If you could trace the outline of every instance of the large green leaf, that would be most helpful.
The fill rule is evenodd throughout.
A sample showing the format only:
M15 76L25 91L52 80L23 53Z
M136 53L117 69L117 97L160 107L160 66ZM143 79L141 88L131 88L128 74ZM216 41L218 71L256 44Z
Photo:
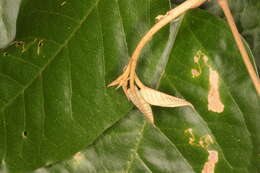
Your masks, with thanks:
M184 98L194 104L194 108L154 108L156 126L151 125L141 114L133 111L109 129L93 144L86 149L79 152L70 159L36 171L37 173L56 172L88 172L92 173L107 172L151 172L162 173L169 172L184 173L201 172L208 160L209 151L218 152L218 158L214 173L259 173L260 131L259 121L260 109L260 101L247 73L228 26L225 22L201 10L193 10L185 15L179 22L176 40L174 35L170 35L175 42L159 82L157 83L159 90ZM224 106L223 112L208 111L208 96L210 88L209 80L211 69L219 75L219 85L220 99ZM192 76L192 69L199 70L199 66L202 72L196 77ZM195 58L196 54L199 59L199 64L195 64ZM208 61L204 62L206 56Z
M16 44L9 47L1 52L0 62L0 157L2 169L11 172L26 172L68 157L90 144L105 130L125 115L132 107L123 95L123 92L119 92L113 89L107 89L106 85L114 79L122 70L135 46L140 38L154 24L156 15L166 12L169 8L169 1L151 0L140 1L134 0L125 0L121 1L113 0L56 1L50 0L45 1L39 0L23 0L18 22ZM156 74L160 68L157 64L164 57L162 53L166 47L169 30L165 28L144 51L141 66L150 66L147 70L143 68L142 72L146 77L146 81L151 81L150 77Z
M6 47L9 43L11 41L14 39L16 31L16 22L18 14L19 8L19 7L21 0L1 0L0 3L0 48Z

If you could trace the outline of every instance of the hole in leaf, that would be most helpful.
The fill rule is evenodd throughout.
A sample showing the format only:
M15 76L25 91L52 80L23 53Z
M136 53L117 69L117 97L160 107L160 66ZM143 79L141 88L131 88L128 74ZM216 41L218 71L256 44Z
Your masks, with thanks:
M20 41L16 41L18 42L15 42L15 44L17 47L20 46L24 45L24 42Z
M22 135L23 137L27 137L28 134L27 131L23 131Z
M43 45L43 41L45 40L40 40L37 45L37 55L41 55L40 54L41 49L40 49Z
M40 40L38 43L38 47L42 47L43 45L43 41L45 40Z

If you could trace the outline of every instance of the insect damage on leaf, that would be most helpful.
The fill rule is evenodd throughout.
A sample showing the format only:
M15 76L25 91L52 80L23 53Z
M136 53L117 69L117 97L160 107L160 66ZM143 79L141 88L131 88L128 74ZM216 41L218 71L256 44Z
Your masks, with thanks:
M145 101L150 104L155 106L168 107L176 107L187 106L191 106L192 108L192 104L189 102L183 99L178 98L164 93L158 91L147 87L145 87L141 89L140 92Z
M204 63L209 69L209 87L210 87L208 95L208 110L211 111L215 112L220 113L224 111L224 105L221 100L220 98L219 89L219 74L214 70L212 68L208 63L208 57L200 50L199 49L194 57L194 63L197 64L198 68L199 69L194 68L191 70L192 76L193 78L197 77L201 75L202 71L199 61L202 59Z
M191 70L192 76L193 78L197 77L201 74L197 69L193 69Z
M195 136L194 136L192 128L188 128L190 129L186 129L184 132L184 134L188 134L189 136L189 144L191 145L195 145Z
M77 152L73 157L73 162L76 164L80 164L81 161L85 160L85 157L81 152Z
M15 44L15 46L21 48L21 52L24 53L26 51L25 46L25 42L21 41L13 41L13 44Z
M219 89L219 74L211 68L210 69L209 81L210 89L208 95L208 110L211 111L215 112L220 113L224 111L224 105L221 100L220 98Z
M199 142L199 144L202 148L206 149L210 146L209 145L214 143L214 142L211 136L210 135L207 135L200 137Z
M205 54L203 57L203 59L204 63L208 66L209 70L209 85L210 87L208 95L208 110L214 112L220 113L224 111L224 105L221 100L220 98L219 89L219 75L217 71L213 70L211 66L208 63L208 58Z
M204 148L206 150L208 149L209 145L214 143L213 139L212 138L209 134L199 137L200 138L196 140L196 138L193 132L193 129L191 128L189 128L185 130L184 133L184 134L189 135L189 143L190 145Z
M218 152L214 150L210 150L208 149L210 145L214 143L213 139L212 138L209 134L199 137L199 140L196 140L196 138L193 132L193 129L191 128L189 128L185 130L184 133L189 135L189 144L193 146L200 147L201 147L207 151L209 153L208 160L204 165L204 166L201 173L214 173L215 166L218 161Z
M61 6L63 6L68 2L64 1L59 5Z
M208 150L209 155L208 157L208 161L205 163L201 173L214 173L214 171L216 164L218 161L218 152L214 150Z
M194 78L199 77L200 76L202 71L199 63L200 58L204 55L203 54L200 50L198 51L197 51L196 55L193 57L195 65L196 63L198 67L198 70L197 68L193 68L191 71L193 79Z
M37 54L39 57L41 49L41 48L43 45L44 40L39 40L38 44L37 45Z

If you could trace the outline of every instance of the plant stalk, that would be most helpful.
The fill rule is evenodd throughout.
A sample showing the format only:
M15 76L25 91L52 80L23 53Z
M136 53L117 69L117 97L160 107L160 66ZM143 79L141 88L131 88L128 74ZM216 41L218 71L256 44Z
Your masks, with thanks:
M182 4L171 10L157 23L151 28L141 40L133 53L129 64L131 68L130 69L130 86L131 92L136 96L134 83L135 79L135 71L137 64L137 62L142 50L146 44L153 36L156 33L163 27L179 16L187 11L187 10L198 7L199 6L207 0L188 0L182 3Z
M252 81L256 89L259 96L260 96L260 83L259 79L249 58L248 54L244 45L242 41L239 33L235 23L227 1L228 0L218 0L218 3L219 5L222 9L227 19L228 23L230 27L234 38L236 42L238 48L242 56L242 58L251 78Z

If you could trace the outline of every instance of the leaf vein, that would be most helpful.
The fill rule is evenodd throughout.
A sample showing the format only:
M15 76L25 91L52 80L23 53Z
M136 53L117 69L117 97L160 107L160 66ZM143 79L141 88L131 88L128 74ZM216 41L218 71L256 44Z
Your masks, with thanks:
M80 20L76 20L76 19L71 17L67 15L62 14L57 12L52 11L48 11L40 9L35 9L35 12L44 13L52 15L56 15L61 17L66 18L74 22L79 24L80 22Z
M9 105L22 93L36 80L38 76L40 76L45 69L49 66L58 54L62 51L77 32L81 27L83 23L84 23L95 7L96 7L100 0L97 0L96 4L93 5L88 12L80 21L80 22L74 29L71 33L69 37L65 40L63 44L61 44L57 51L54 54L47 62L39 71L32 79L28 84L23 87L20 92L19 92L11 99L1 108L1 112L3 110Z
M143 120L143 124L140 130L138 137L136 139L136 144L133 149L132 154L130 154L130 159L128 163L126 168L126 172L129 172L130 169L134 160L134 155L137 154L138 149L142 140L145 127L147 122L145 121L147 120Z
M0 74L1 76L6 78L14 82L18 85L19 85L19 87L23 88L24 86L24 85L15 79L11 76L3 73L4 72L0 72Z
M7 57L13 58L15 60L19 61L23 63L31 66L37 69L40 69L41 67L37 65L32 63L32 62L24 60L23 58L13 55L8 53L9 56Z

